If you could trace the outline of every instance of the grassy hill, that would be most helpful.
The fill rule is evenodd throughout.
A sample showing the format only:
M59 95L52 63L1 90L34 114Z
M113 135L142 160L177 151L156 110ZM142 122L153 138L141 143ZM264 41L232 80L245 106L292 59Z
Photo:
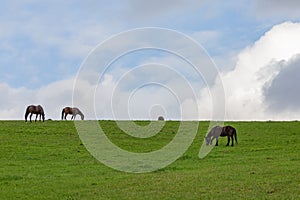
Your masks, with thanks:
M203 159L198 159L198 153L208 126L208 122L200 122L198 133L193 143L185 154L175 162L167 167L151 173L133 174L116 171L104 165L95 159L89 154L80 140L73 122L67 121L47 121L43 123L25 123L21 121L0 121L0 199L142 199L299 199L300 172L299 168L300 164L300 122L231 122L225 123L234 126L237 130L239 144L233 147L226 147L227 139L221 138L218 145ZM145 139L136 139L125 134L119 129L114 121L99 121L110 140L125 150L136 152L148 152L163 147L174 137L180 122L167 122L159 134L153 137ZM146 126L148 122L137 122Z

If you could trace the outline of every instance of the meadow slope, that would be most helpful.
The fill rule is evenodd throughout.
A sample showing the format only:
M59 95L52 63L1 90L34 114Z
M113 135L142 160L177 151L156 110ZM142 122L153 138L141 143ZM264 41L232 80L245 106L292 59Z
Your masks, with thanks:
M227 138L220 138L219 147L215 147L204 159L198 159L198 153L208 126L208 122L200 122L198 133L193 143L185 154L175 162L165 168L151 173L133 174L116 171L104 165L92 157L87 151L78 136L73 121L47 121L43 123L25 123L21 121L0 121L0 199L300 199L299 185L300 175L299 171L300 161L299 157L300 149L300 122L229 122L225 123L237 128L239 144L232 147L226 147ZM133 138L123 133L116 125L115 121L99 121L101 125L110 139L122 148L134 152L148 152L160 148L168 143L176 133L179 122L167 122L161 132L152 138L144 139ZM149 122L136 122L143 126Z

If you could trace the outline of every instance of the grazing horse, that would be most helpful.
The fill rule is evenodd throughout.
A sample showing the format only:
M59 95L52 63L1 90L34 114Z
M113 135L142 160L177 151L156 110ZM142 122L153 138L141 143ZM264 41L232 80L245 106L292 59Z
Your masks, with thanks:
M226 146L229 146L230 140L231 137L232 142L231 146L234 146L234 138L237 144L237 136L236 129L234 127L230 126L225 126L223 127L217 126L213 128L211 130L205 138L206 140L206 145L212 145L212 140L215 139L216 139L216 146L218 146L218 140L219 136L222 137L223 137L227 136L228 140Z
M80 115L81 116L81 120L84 120L84 116L82 112L77 108L75 107L73 108L69 107L65 107L64 109L63 107L61 119L64 120L65 118L65 121L68 114L72 115L72 116L71 120L75 120L76 115Z
M36 114L35 123L37 120L38 115L39 117L40 122L42 117L44 123L45 116L44 111L41 105L36 105L38 106L32 105L31 105L27 107L25 114L25 122L27 122L27 118L30 113L30 121L31 123L31 118L33 114Z

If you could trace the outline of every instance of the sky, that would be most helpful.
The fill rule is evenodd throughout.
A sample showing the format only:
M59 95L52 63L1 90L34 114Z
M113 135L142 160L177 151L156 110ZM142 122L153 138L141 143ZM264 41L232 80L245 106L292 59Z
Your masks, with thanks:
M156 119L161 115L168 119L215 119L214 112L226 120L298 120L300 116L300 2L295 0L242 0L216 1L200 0L184 0L146 1L140 0L108 1L104 0L70 1L46 0L42 1L32 0L2 0L0 10L0 119L23 119L26 106L33 104L43 105L47 119L60 119L62 107L73 106L79 107L88 119ZM146 47L161 46L171 48L175 51L156 48L145 48L117 55L120 49L132 50L135 45ZM187 61L191 60L200 66L200 73ZM193 46L189 41L193 41L198 47ZM203 48L197 52L197 47Z

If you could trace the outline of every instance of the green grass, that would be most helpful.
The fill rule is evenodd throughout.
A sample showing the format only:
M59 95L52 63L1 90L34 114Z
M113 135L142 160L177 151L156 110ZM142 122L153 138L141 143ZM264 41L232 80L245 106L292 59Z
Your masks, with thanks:
M132 174L116 171L102 164L90 155L80 141L73 122L49 121L42 123L25 123L21 121L0 121L0 199L299 199L300 172L299 168L300 164L299 151L300 122L227 122L237 128L239 144L233 147L226 147L227 139L221 137L218 148L216 147L203 159L198 159L198 154L209 122L200 122L198 133L193 143L185 154L175 162L167 167L154 172L141 174ZM116 125L115 121L100 121L101 125L110 139L121 148L135 152L149 152L160 148L167 144L176 134L179 122L168 122L160 133L153 137L145 139L133 138L123 133ZM144 126L150 122L136 122Z

